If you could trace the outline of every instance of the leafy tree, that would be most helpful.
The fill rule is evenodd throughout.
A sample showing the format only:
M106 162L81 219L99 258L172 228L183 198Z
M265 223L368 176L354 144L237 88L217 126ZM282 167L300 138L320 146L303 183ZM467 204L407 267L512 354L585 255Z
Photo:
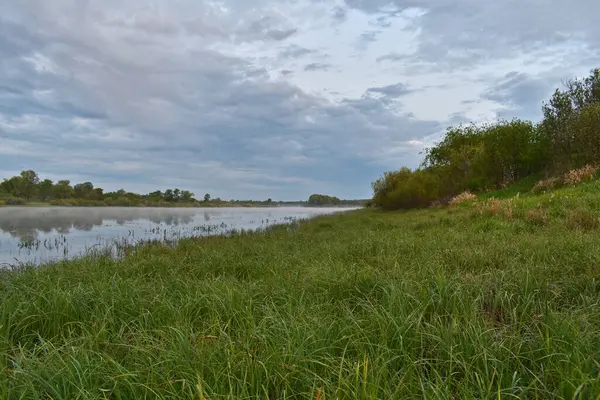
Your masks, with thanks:
M204 197L204 202L209 202L211 198L210 194L208 193L206 193Z
M93 184L90 182L83 182L85 183L76 184L74 187L74 196L77 198L85 199L89 199L92 197L94 188Z
M182 190L180 196L181 201L185 202L189 202L193 201L193 199L194 193L191 192L186 190Z
M597 157L597 151L600 141L600 135L591 132L589 123L596 119L592 114L598 112L597 106L600 102L600 67L592 70L590 76L584 79L574 79L567 82L565 90L556 89L550 101L544 104L542 109L544 117L541 127L551 144L551 163L553 172L562 172L571 168L579 167L589 162L596 161Z
M37 190L37 186L35 186L39 184L39 178L36 172L32 170L21 171L17 186L17 191L16 196L30 200L36 194Z
M70 181L68 180L59 180L55 186L54 187L54 197L58 198L59 199L66 199L71 197L73 192L73 188L70 185Z
M49 179L45 179L39 183L38 192L41 201L46 201L50 199L54 196L54 186L53 181Z
M309 197L308 202L308 204L311 205L315 206L322 205L337 205L341 203L340 199L334 196L331 196L319 194L313 194Z

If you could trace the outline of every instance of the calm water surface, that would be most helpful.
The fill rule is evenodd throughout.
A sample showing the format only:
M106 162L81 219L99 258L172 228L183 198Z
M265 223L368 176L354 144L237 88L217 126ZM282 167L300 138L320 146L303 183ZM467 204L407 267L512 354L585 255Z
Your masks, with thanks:
M251 208L135 208L99 207L93 208L27 207L0 207L0 267L25 263L38 264L44 262L79 256L96 249L110 249L125 244L132 244L149 240L173 241L183 237L200 236L221 234L240 229L251 230L261 229L273 224L287 223L300 219L349 210L348 208L315 208L293 207Z

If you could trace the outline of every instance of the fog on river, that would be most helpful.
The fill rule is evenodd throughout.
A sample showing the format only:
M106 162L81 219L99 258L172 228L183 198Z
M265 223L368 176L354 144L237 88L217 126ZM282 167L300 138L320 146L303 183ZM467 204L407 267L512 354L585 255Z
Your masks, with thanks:
M78 207L69 208L53 207L0 207L0 267L25 263L38 264L44 262L83 255L94 249L110 250L117 246L128 245L150 240L173 241L183 237L199 236L229 233L233 230L254 230L261 229L273 224L289 223L299 219L305 219L318 215L344 211L350 208L317 208L295 207L245 208L158 208Z

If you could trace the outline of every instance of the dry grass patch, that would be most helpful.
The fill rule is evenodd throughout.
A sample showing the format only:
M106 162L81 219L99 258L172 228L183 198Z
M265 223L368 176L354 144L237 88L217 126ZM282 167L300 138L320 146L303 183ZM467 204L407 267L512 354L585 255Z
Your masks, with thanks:
M600 218L596 215L589 211L585 209L578 209L570 212L567 216L567 226L571 229L578 230L576 229L585 230L594 230L600 228Z
M513 216L513 212L512 203L509 201L503 201L493 198L491 198L484 201L485 202L476 203L475 208L477 213L482 216L497 216L503 214L507 219L511 219Z
M449 204L451 206L456 205L462 203L466 201L474 200L478 197L472 193L468 191L465 191L458 195L452 198L452 199Z
M563 185L575 185L584 181L593 179L599 169L597 166L587 165L579 169L572 170L560 176L539 181L532 189L531 191L536 194L549 192Z
M552 190L559 186L562 182L560 178L551 178L539 181L532 189L532 192L537 194L540 193L544 193Z
M548 214L546 211L540 208L538 208L534 209L528 210L526 218L527 221L535 225L545 225L547 224L549 219Z
M566 185L574 185L579 183L583 181L592 179L598 170L598 167L590 165L586 165L585 167L578 169L572 170L564 175L563 180Z

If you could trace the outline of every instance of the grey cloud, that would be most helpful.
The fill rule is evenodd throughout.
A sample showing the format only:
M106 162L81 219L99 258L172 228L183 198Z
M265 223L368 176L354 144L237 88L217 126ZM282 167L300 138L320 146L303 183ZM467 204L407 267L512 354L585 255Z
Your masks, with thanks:
M366 49L370 43L377 41L377 37L380 32L381 34L381 31L368 31L361 34L358 39L357 47L362 50Z
M362 34L361 33L360 39L361 41L368 42L372 42L376 40L376 35L381 32L377 31L370 31Z
M325 71L329 70L332 66L330 64L318 63L313 63L306 65L304 68L305 71Z
M266 16L253 22L249 27L249 32L256 34L262 35L267 38L277 41L282 41L292 36L297 32L297 28L293 27L281 27L286 24L278 18L271 16Z
M342 22L346 20L347 16L347 9L342 7L337 6L332 9L332 18L337 22Z
M387 16L380 16L375 19L375 20L370 22L371 25L374 25L383 28L389 28L391 25L392 24L389 17Z
M279 41L284 40L295 34L297 31L296 27L291 29L285 30L271 30L266 32L266 36L274 40Z
M377 62L381 62L388 61L393 62L405 60L408 56L396 53L390 53L385 55L381 56L376 59Z
M280 52L279 57L284 58L291 59L295 59L300 58L307 55L315 53L315 51L293 44L287 47L282 51Z
M400 83L381 87L377 87L369 88L366 92L372 93L376 93L384 95L389 97L396 98L410 93L414 90L409 89L406 85Z
M9 171L29 166L46 175L113 183L107 189L122 187L132 190L170 186L175 182L192 191L208 191L223 197L262 197L267 186L272 198L302 198L316 188L328 189L334 185L357 185L356 181L348 182L343 165L377 160L387 165L395 163L394 158L382 151L381 143L419 135L423 126L408 121L387 107L383 100L336 103L308 94L284 81L270 82L267 70L255 67L249 60L225 55L209 47L220 40L207 41L218 33L191 32L183 17L173 31L154 26L150 14L144 24L117 26L100 13L107 3L91 0L85 3L58 0L52 3L36 2L38 7L11 6L10 23L8 14L0 15L3 33L0 37L0 86L10 88L0 94L0 132L3 141L2 168ZM245 30L257 38L281 28L277 18L261 20L252 33L246 26L232 28L227 35ZM327 70L331 65L315 63L305 66L308 71ZM182 52L179 35L185 35L190 49ZM368 188L371 177L363 172L361 185ZM51 63L52 69L40 68L39 62ZM332 181L321 182L323 174Z
M543 101L548 99L559 80L548 77L534 77L524 73L514 71L507 74L500 80L491 85L483 95L482 98L494 101L509 108L500 112L502 117L518 116L531 119L540 113L541 106Z
M296 26L267 0L226 1L227 12L208 2L183 1L165 2L160 12L147 6L137 19L133 18L146 3L111 0L23 0L4 7L0 17L0 126L2 170L17 170L25 166L56 176L85 180L87 176L132 190L176 185L194 191L208 191L220 197L263 197L300 198L317 189L369 187L369 182L385 168L419 164L418 149L408 142L442 133L445 121L420 121L400 109L395 99L411 90L402 84L372 87L361 98L335 102L307 93L291 83L306 78L303 73L286 79L271 79L269 67L262 68L253 49L265 46L277 62L282 58L297 59L310 55L301 65L308 71L326 71L335 67L315 62L325 59L312 57L313 50L284 44L291 36L302 45L302 35L293 36L304 24ZM473 0L458 0L457 4L431 0L398 2L398 11L383 8L387 2L353 0L347 4L375 13L375 23L383 24L409 6L422 6L429 11L415 21L421 30L417 55L383 54L377 61L402 61L423 77L422 65L444 68L449 65L472 67L472 60L487 62L496 55L509 56L517 49L537 48L535 27L518 34L521 16L516 16L517 27L504 26L494 19L496 10L506 24L507 12ZM490 86L483 96L526 114L549 85L573 74L567 71L585 58L589 62L598 59L595 52L567 49L558 56L565 67L542 76L512 74L494 82L497 76L484 77ZM556 27L574 32L595 32L590 25L574 26L559 21ZM529 56L557 57L556 47ZM278 65L281 76L290 75L292 67ZM364 43L377 38L376 31L365 32ZM346 18L345 8L339 8L338 18ZM530 16L531 6L524 4L525 14ZM448 79L462 79L454 71ZM520 48L518 37L526 42Z
M450 2L435 0L392 0L392 2L381 0L346 0L347 6L371 13L389 13L389 4L395 5L396 9L392 12L396 15L412 8L422 9L426 13L416 19L416 26L420 29L418 59L437 63L441 60L446 64L452 63L453 59L457 59L455 64L478 58L482 61L488 57L508 57L518 54L541 50L544 46L566 44L572 41L580 41L596 49L600 44L600 28L596 16L600 11L600 3L594 0L579 0L569 3L558 0L519 2L512 0L502 0L494 2L466 0L458 0ZM463 50L469 49L470 54Z

